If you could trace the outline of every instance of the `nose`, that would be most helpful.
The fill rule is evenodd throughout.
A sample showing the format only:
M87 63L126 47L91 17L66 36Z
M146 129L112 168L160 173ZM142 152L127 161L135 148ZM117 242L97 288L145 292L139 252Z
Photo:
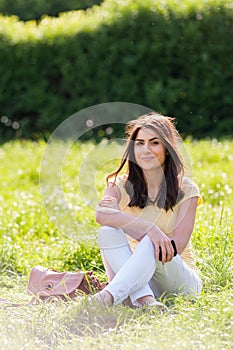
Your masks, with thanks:
M144 151L149 152L151 152L150 148L150 144L149 143L145 143L144 146Z

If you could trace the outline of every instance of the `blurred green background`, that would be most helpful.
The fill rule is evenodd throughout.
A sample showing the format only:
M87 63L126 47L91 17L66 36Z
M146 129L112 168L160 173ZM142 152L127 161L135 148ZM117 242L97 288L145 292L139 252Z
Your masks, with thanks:
M21 138L37 139L42 138L46 140L59 124L71 115L83 109L100 103L117 101L135 103L148 107L163 114L176 117L178 121L178 128L183 136L192 136L196 138L232 136L233 124L232 112L233 108L233 91L232 87L233 67L232 25L233 9L232 2L228 0L187 0L181 1L157 0L82 1L66 0L49 1L41 0L0 0L0 85L0 141L4 142L10 139ZM122 125L114 125L112 135L105 134L106 126L100 127L91 135L98 140L103 137L113 138L122 135Z
M50 16L58 16L60 12L65 12L73 10L85 10L97 4L101 4L102 0L50 0L51 1L45 0L0 0L0 12L5 15L9 16L12 15L16 15L20 19L24 21L36 19L39 20L42 16L46 14Z

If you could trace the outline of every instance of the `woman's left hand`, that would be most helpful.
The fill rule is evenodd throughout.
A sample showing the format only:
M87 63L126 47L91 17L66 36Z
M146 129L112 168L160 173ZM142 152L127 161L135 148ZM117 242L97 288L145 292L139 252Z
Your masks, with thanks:
M155 248L155 256L157 261L160 260L159 258L160 252L161 251L161 261L163 264L167 262L171 261L174 256L174 250L171 243L170 239L155 225L152 225L152 226L148 232L149 233L147 233L151 240Z

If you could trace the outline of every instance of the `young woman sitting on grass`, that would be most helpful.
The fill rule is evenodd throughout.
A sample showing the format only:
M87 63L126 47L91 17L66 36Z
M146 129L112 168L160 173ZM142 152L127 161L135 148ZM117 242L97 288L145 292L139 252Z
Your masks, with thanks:
M107 306L120 304L129 297L134 306L154 305L162 309L166 307L156 299L162 296L173 293L197 295L201 292L202 285L195 262L190 241L194 225L197 205L200 204L201 200L198 188L189 177L184 176L184 164L178 148L181 139L174 125L174 119L152 112L129 122L126 127L128 139L127 145L118 169L107 177L107 184L104 195L97 208L96 215L97 222L102 226L99 232L98 241L109 282L105 289L94 296L95 300ZM123 168L127 165L125 172L121 175Z

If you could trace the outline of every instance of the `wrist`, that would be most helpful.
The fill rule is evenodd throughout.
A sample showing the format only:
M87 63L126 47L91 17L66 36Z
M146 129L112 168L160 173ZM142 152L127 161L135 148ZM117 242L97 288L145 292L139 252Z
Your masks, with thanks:
M146 234L149 235L155 232L157 232L157 226L153 223L151 223L149 227L147 229Z

